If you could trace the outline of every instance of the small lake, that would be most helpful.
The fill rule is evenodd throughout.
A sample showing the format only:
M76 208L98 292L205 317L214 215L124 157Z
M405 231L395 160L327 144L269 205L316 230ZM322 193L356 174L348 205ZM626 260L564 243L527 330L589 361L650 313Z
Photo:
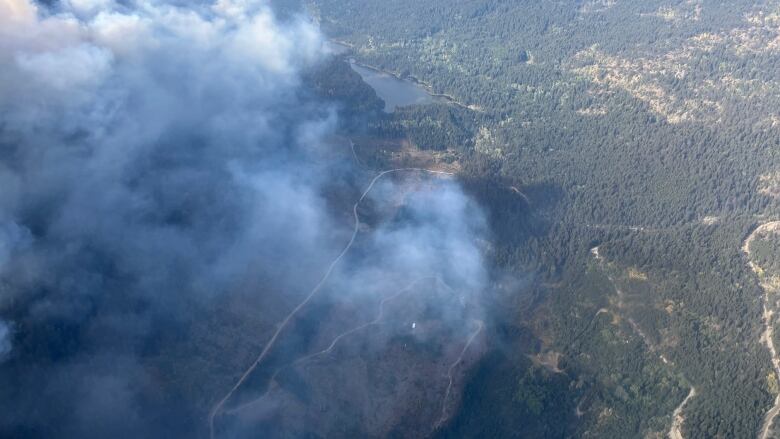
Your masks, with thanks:
M438 101L432 96L421 86L410 81L399 79L395 76L359 65L350 60L350 67L359 74L365 82L373 88L379 97L385 102L385 106L384 110L389 113L394 111L396 107L414 105L428 104Z
M385 103L384 112L392 113L398 107L404 106L428 104L435 102L439 102L445 100L439 97L432 96L425 88L420 85L408 80L403 80L389 74L357 64L353 59L348 59L351 68L360 75L365 82L374 89L377 94ZM328 44L331 51L336 55L348 55L352 48L348 46L331 40Z

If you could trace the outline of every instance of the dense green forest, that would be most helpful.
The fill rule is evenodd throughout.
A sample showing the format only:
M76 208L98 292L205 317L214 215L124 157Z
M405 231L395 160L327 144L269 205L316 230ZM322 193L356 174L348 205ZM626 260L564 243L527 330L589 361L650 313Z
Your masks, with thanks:
M496 305L498 317L491 328L493 349L471 373L459 416L440 432L441 437L661 437L671 430L676 407L682 410L681 432L685 438L756 437L778 390L768 351L761 342L763 290L742 249L744 240L759 225L780 216L778 193L780 162L780 3L772 1L631 1L588 0L536 1L457 0L439 1L317 0L303 3L329 36L352 47L349 55L366 64L416 80L457 103L405 107L388 116L372 106L373 115L350 128L382 138L407 138L420 149L449 152L457 158L463 183L489 211L495 244L490 253L497 266L515 273L533 273L532 291ZM778 247L763 241L754 243L754 256L762 266L778 268ZM554 352L555 366L530 360ZM523 192L523 198L511 193L510 185Z

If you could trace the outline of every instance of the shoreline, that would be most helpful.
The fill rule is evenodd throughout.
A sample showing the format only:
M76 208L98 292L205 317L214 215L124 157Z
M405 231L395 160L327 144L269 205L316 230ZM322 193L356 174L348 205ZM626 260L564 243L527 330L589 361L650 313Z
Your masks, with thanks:
M388 75L400 81L408 82L423 88L426 93L433 98L442 99L448 104L452 104L461 108L473 111L478 111L462 103L452 96L445 93L436 93L433 89L432 85L412 75L403 77L396 72L385 70L379 67L362 62L348 55L354 55L349 53L337 55L344 57L348 63L356 65L360 67L368 69L378 73ZM352 44L344 41L333 39L328 39L332 43L344 47L354 52L355 46Z

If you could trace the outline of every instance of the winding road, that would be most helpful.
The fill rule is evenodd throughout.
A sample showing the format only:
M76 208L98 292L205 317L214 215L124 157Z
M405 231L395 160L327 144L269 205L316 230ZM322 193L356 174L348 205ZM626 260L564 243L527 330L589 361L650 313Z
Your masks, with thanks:
M689 393L686 397L681 403L674 411L672 415L672 424L668 436L669 439L683 439L682 430L682 426L685 419L682 413L682 411L691 398L696 397L696 389L692 386Z
M776 378L780 381L780 359L774 341L774 311L770 305L770 290L772 287L761 280L761 286L764 293L763 298L763 315L764 331L760 338L760 342L767 346L770 353L772 365ZM765 233L776 233L780 232L780 221L771 221L758 226L745 240L742 249L748 260L748 264L753 271L760 277L761 269L756 263L751 260L751 253L750 246L754 239L758 236ZM772 424L774 420L780 412L780 393L776 397L772 406L765 416L759 435L759 439L766 439L770 436Z
M445 394L442 401L442 407L441 416L434 429L438 429L447 419L447 405L451 392L453 384L453 373L455 369L462 361L464 356L475 339L484 328L484 323L480 320L476 320L477 328L467 341L459 355L449 368L447 375L449 382Z
M264 399L270 390L270 386L275 380L279 373L288 367L294 367L319 356L324 355L332 351L338 343L342 339L361 330L377 324L382 320L384 313L384 308L386 303L397 298L410 290L416 285L422 281L428 279L437 279L434 275L416 280L389 297L385 298L380 302L379 311L376 317L371 321L350 329L342 333L335 337L326 349L313 353L297 359L291 363L277 369L268 381L268 387L265 393L258 398L234 408L226 411L229 414L238 412L255 404Z
M509 189L514 193L519 196L525 201L528 206L531 206L531 202L529 198L521 191L515 186L508 186Z
M378 180L385 176L393 173L408 172L422 172L437 175L451 176L455 174L449 172L432 170L421 168L397 168L383 171L373 178L353 207L354 227L351 237L341 252L331 263L322 278L305 298L284 318L255 361L250 365L231 389L214 405L209 414L208 419L210 439L214 439L214 420L223 410L225 404L243 384L256 368L261 364L273 347L280 335L286 328L292 320L311 300L325 285L335 268L352 247L359 232L361 222L357 209L370 192Z

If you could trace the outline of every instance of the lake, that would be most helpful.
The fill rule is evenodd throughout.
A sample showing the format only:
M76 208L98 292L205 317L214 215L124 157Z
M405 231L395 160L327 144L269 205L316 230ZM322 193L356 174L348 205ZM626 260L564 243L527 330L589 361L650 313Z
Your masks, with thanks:
M412 81L400 79L390 74L358 64L349 57L348 61L352 69L359 74L366 83L374 89L376 93L385 103L384 112L392 113L398 107L404 106L428 104L436 102L447 101L443 97L433 96L422 86ZM338 55L348 55L352 49L348 46L331 40L328 44L333 54Z
M385 112L392 112L398 107L402 106L428 104L437 101L423 87L410 81L400 79L392 75L359 65L350 60L350 67L362 77L364 81L372 87L380 98L385 102Z

